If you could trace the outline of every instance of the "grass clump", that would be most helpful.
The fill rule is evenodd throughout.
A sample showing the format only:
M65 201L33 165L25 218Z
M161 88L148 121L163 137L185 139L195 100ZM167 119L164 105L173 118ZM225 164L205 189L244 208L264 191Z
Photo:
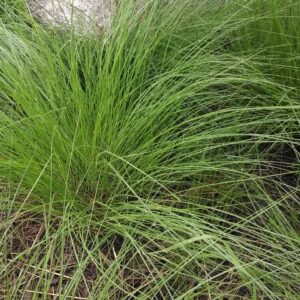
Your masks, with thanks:
M99 36L89 35L79 36L72 32L42 26L26 12L25 5L17 8L8 2L1 7L0 78L0 161L1 255L0 290L6 298L57 299L297 299L300 291L299 214L299 125L300 109L297 84L299 77L298 60L291 59L298 46L295 25L299 20L297 1L274 1L267 8L258 0L242 5L240 1L147 1L146 5L129 0L119 3L112 30ZM266 33L264 23L273 24Z

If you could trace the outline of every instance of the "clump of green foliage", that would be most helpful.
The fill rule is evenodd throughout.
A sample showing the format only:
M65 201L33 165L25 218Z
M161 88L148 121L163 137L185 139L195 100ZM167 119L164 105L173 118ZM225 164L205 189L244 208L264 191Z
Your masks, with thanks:
M42 26L28 14L23 1L1 3L0 50L0 227L1 234L0 263L0 292L8 299L19 299L24 294L31 299L163 299L298 299L300 288L299 153L300 149L299 46L300 4L297 0L207 1L178 0L168 1L138 1L128 0L119 2L112 30L99 35L78 35L72 31Z

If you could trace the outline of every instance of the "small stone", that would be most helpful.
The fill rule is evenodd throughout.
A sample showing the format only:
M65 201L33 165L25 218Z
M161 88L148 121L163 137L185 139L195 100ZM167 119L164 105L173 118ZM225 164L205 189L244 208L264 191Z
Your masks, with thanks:
M43 24L55 26L63 28L68 27L74 29L74 31L81 34L88 33L99 33L102 29L111 29L114 6L111 0L26 0L29 10L33 16L39 19Z

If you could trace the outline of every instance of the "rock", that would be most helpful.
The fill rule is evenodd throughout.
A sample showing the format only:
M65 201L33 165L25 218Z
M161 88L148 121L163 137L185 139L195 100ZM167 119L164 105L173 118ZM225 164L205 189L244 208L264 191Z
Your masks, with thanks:
M93 33L98 33L102 30L111 28L114 6L111 0L26 0L29 9L32 15L40 20L43 24L61 27L68 27L74 29L74 31L81 34L90 32Z

